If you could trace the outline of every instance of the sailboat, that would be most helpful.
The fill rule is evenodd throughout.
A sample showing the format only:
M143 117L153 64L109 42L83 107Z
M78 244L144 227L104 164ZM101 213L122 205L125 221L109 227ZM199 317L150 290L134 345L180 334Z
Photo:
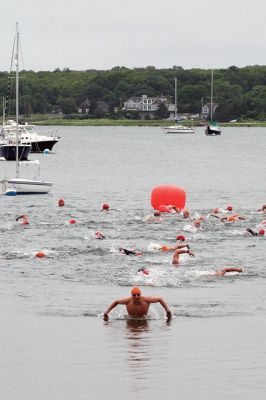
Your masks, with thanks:
M221 130L219 126L218 125L217 120L216 122L213 118L214 111L213 113L213 71L212 69L211 76L211 95L210 114L210 120L205 130L205 134L211 136L219 135L221 134Z
M15 161L16 159L16 135L9 135L9 132L4 132L5 122L5 111L6 105L4 99L3 104L3 124L2 131L0 134L0 158L1 160L10 161ZM30 143L22 143L21 137L19 134L18 141L18 159L22 161L23 160L28 160L28 156L30 152L32 147Z
M11 178L0 181L0 190L2 193L6 193L11 190L14 190L18 194L33 194L48 193L51 189L53 184L51 182L40 180L35 176L34 179L28 179L20 177L20 168L25 165L29 166L34 163L38 168L38 177L39 175L39 161L37 160L31 162L29 161L19 161L19 38L18 23L16 24L15 47L16 73L16 138L15 142L16 148L16 174L15 178Z
M177 122L177 78L175 78L175 105L174 116L176 123L176 125L174 125L166 127L163 128L164 132L169 134L170 133L178 134L195 133L195 131L194 127L190 126L182 125L178 125Z

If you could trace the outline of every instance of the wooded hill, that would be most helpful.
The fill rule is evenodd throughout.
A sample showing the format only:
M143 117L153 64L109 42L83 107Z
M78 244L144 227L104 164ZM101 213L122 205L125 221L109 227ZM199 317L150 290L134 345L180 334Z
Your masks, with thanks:
M162 95L174 101L174 79L177 78L177 95L178 113L200 113L202 103L210 102L210 90L211 70L199 69L185 69L175 66L169 69L158 69L151 66L144 68L137 68L131 69L124 67L115 67L110 70L100 71L96 70L74 71L67 69L62 70L57 69L52 72L46 71L35 72L31 71L20 71L20 105L21 113L48 113L61 111L65 114L72 114L77 112L77 108L86 98L93 102L103 100L109 104L111 111L115 107L122 108L125 100L133 96L140 96L144 94L148 96L157 96ZM249 66L241 68L233 66L226 69L214 69L214 101L219 104L215 116L219 121L226 121L237 118L262 120L266 120L266 66ZM0 95L5 97L8 91L9 72L0 72ZM10 80L12 88L9 89L9 107L14 108L14 76ZM27 110L28 98L32 109ZM111 112L108 117L116 117Z

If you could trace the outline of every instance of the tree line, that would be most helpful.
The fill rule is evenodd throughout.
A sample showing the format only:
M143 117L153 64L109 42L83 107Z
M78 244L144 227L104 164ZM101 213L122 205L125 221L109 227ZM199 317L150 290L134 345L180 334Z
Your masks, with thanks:
M20 71L20 109L22 114L35 113L55 113L62 111L64 115L77 113L77 108L85 99L89 99L92 103L102 100L108 103L110 109L109 118L115 117L114 109L122 110L124 101L133 96L140 96L144 94L148 96L164 96L174 103L174 79L177 78L177 99L178 113L200 113L202 104L210 101L210 92L211 70L201 69L184 69L178 65L168 69L157 69L153 66L132 69L118 66L108 70L96 70L74 71L67 68L61 70L33 72L35 71ZM266 66L250 66L239 68L234 65L226 69L214 69L214 100L218 105L214 117L220 121L227 121L233 119L245 119L266 120ZM9 92L9 101L8 105L10 112L14 112L14 86L14 79L9 79L10 74L6 72L0 72L0 94L3 98ZM121 117L124 111L118 111ZM7 82L11 82L10 87Z

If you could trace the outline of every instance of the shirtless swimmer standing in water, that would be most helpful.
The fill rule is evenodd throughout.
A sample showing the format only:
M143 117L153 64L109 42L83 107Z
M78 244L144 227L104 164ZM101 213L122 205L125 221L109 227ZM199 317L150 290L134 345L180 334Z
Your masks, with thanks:
M136 318L141 318L146 317L151 303L160 303L166 312L167 319L169 320L172 318L172 314L163 298L159 297L145 297L141 295L141 291L138 287L134 287L131 291L131 297L122 298L114 301L109 306L104 313L104 321L109 319L108 313L114 308L118 305L125 305L129 316Z

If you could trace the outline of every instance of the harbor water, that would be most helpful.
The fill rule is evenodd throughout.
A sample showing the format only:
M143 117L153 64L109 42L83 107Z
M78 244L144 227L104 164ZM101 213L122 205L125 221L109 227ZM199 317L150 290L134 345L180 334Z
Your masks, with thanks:
M193 135L166 135L160 128L136 127L58 127L58 133L61 138L51 154L30 154L30 160L40 159L42 177L53 182L54 186L51 194L8 197L1 195L0 302L0 349L1 353L0 366L1 398L8 400L41 400L126 399L159 400L166 396L185 400L222 399L261 400L265 398L266 384L266 359L265 318L266 306L265 237L253 236L247 233L246 228L257 230L263 227L266 215L257 211L266 201L265 128L223 128L221 136L213 137L205 136L203 128L197 128ZM171 184L185 189L191 217L188 221L175 214L164 214L160 223L145 221L152 213L150 197L153 186ZM130 296L131 286L141 286L143 296L163 296L173 314L173 319L167 323L164 310L157 304L151 305L148 319L135 321L126 318L124 306L118 306L112 311L108 322L103 321L102 313L114 299ZM176 235L184 234L195 258L184 256L178 268L172 266L172 252L161 253L155 249L160 245L176 245ZM229 205L246 219L230 223L208 216L214 207L224 209ZM15 162L0 162L1 178L15 176ZM201 215L206 216L201 228L192 233L183 228ZM214 276L215 271L232 266L245 268L243 273L229 273L222 277ZM127 256L119 252L120 247L139 250L143 256ZM15 219L22 214L29 214L30 224L23 226ZM95 231L99 231L106 237L103 241L95 238ZM110 212L101 212L103 202L110 205ZM65 198L65 207L57 207L58 198ZM149 276L137 271L141 267L148 268ZM41 259L35 256L39 250L47 255ZM50 128L40 126L39 131L47 132Z

